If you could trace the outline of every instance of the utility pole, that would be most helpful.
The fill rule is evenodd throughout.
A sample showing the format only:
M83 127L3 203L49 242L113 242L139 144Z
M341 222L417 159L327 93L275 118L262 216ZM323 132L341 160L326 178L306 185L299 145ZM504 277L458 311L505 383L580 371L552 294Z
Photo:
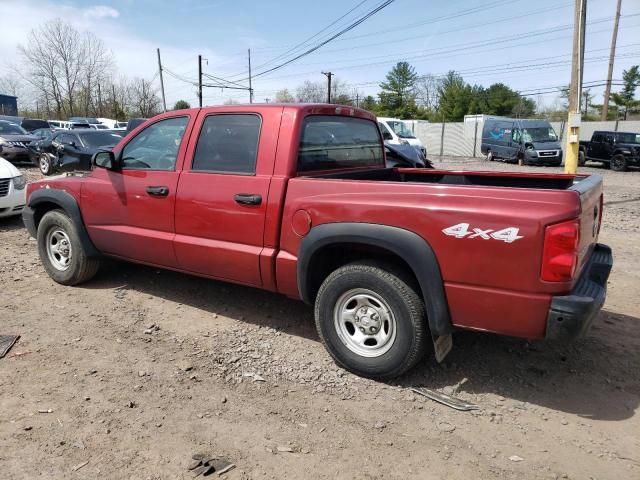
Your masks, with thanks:
M581 108L582 85L584 58L585 29L586 19L586 0L575 0L574 25L571 82L569 95L568 132L565 153L565 173L571 174L575 174L577 170L579 146L579 141L581 117Z
M359 108L359 93L356 92L356 107Z
M167 110L166 103L164 86L163 79L163 73L159 48L157 48L157 55L158 61L159 75L163 105L163 111L166 112Z
M328 82L327 99L327 103L331 104L331 81L333 75L335 75L331 72L320 72L327 77Z
M97 85L98 93L98 109L97 107L98 113L98 117L102 117L101 103L101 86L99 81Z
M202 56L198 54L198 89L199 107L202 107Z
M619 21L621 9L621 0L617 0L616 14L614 21L614 27L612 35L607 79L604 97L601 120L605 121L607 120L609 103L614 62L616 45Z
M116 98L115 89L115 84L112 83L112 91L113 99L114 117L117 121L118 119L118 111Z
M251 63L251 52L249 48L248 51L248 64L249 84L249 94L250 98L249 99L251 105L253 102L253 93L252 84Z

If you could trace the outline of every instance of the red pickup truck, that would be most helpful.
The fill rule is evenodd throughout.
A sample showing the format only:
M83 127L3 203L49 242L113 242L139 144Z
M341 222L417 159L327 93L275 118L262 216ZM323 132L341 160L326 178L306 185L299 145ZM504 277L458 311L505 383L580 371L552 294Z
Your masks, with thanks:
M602 180L599 176L386 168L383 141L374 116L364 110L334 105L280 105L269 104L219 107L174 111L152 118L127 135L113 150L95 154L93 172L41 180L28 185L28 204L22 216L29 233L37 238L40 257L48 274L60 284L73 285L89 280L97 272L103 255L278 292L314 305L317 328L324 345L340 365L360 375L377 378L395 377L415 365L433 343L439 360L450 350L453 329L468 329L534 339L567 339L584 333L603 304L612 260L611 249L596 242L602 217Z

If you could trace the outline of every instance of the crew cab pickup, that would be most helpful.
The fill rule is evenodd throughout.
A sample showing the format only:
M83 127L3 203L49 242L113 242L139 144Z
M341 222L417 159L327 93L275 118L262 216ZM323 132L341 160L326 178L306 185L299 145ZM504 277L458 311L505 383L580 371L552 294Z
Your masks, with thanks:
M92 172L41 180L28 185L28 204L22 216L29 233L36 237L40 258L48 274L58 283L71 286L88 280L97 273L102 257L113 257L277 292L313 304L319 337L338 364L360 375L377 378L396 377L417 363L433 343L438 360L451 349L451 333L458 328L535 339L568 339L584 333L603 304L612 260L611 249L597 242L602 214L602 180L599 176L457 171L385 167L383 139L373 114L351 107L318 104L296 105L267 104L180 110L153 117L132 131L111 151L95 153Z
M613 170L618 171L626 171L628 166L640 166L640 134L628 132L596 131L595 130L590 141L580 141L579 150L579 164L583 165L588 160L602 162Z

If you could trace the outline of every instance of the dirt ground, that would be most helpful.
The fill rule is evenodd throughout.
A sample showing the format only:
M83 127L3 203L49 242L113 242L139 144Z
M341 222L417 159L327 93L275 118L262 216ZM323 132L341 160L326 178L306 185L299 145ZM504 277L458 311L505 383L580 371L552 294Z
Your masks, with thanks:
M477 333L456 333L453 350L442 366L428 358L403 378L384 384L358 378L333 365L314 331L312 308L278 295L131 264L112 262L88 284L70 289L53 283L40 265L34 240L29 238L19 218L0 220L0 334L18 333L22 337L0 364L0 476L7 479L39 478L188 479L191 454L202 452L223 456L237 466L223 477L230 479L490 479L640 479L640 175L640 171L621 173L591 167L582 169L605 177L605 212L601 241L613 247L615 259L606 305L587 338L569 345L538 343ZM411 386L428 386L479 404L479 412L459 412L409 392ZM561 169L524 167L485 162L443 159L442 168L484 168L553 171Z

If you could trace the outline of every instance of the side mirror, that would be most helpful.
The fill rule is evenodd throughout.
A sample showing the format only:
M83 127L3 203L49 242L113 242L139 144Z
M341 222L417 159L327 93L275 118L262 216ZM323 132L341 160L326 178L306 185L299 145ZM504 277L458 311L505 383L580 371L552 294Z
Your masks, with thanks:
M114 170L118 169L117 161L113 152L111 151L99 151L94 154L92 158L92 164L97 167L106 169L110 170Z

